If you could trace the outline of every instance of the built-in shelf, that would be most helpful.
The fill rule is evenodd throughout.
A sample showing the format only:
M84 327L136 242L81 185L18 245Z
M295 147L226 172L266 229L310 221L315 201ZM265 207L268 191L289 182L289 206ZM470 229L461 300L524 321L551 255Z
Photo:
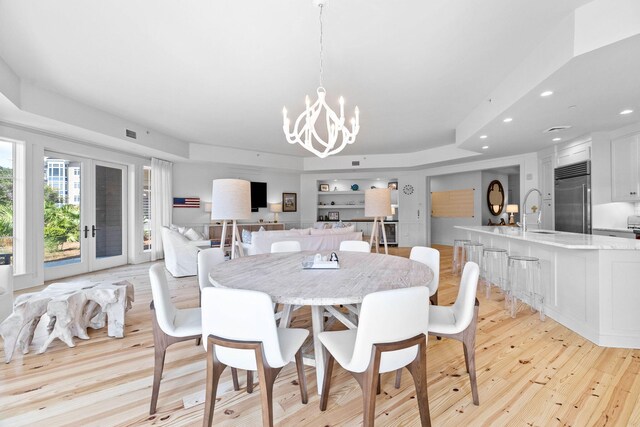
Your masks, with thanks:
M355 194L364 194L364 191L360 190L356 191L350 190L352 191L329 191L323 192L319 191L318 194L321 195L336 195Z
M320 206L319 204L318 209L364 209L364 205L324 205Z

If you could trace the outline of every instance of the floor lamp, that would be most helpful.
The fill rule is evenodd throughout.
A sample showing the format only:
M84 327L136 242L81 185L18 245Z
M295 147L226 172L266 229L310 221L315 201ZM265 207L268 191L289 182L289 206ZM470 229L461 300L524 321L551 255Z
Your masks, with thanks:
M251 216L251 204L250 181L235 179L218 179L213 181L212 190L212 199L211 220L223 220L220 248L224 251L227 231L227 222L232 219L231 255L231 259L236 258L236 247L237 245L239 255L244 256L243 248L240 242L240 238L237 227L236 220L248 220Z
M386 233L384 225L384 218L388 216L392 215L391 200L391 191L387 188L365 189L365 216L374 218L373 227L370 242L370 247L372 246L375 238L376 252L379 252L379 229L382 229L382 240L384 244L385 252L388 256L388 251Z

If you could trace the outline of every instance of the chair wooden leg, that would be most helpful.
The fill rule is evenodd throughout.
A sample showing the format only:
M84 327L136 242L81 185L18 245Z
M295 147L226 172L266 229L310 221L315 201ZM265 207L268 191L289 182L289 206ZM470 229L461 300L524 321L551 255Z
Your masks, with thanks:
M226 366L219 361L216 356L214 351L215 345L209 337L207 359L206 397L203 426L208 427L212 425L218 385L220 377Z
M262 407L262 412L263 426L273 427L273 386L278 374L282 368L272 368L267 365L266 362L262 362L258 358L258 374L261 387L261 392L260 392Z
M150 309L152 321L152 330L154 341L154 374L150 407L150 415L156 413L158 394L163 371L166 351L169 346L175 343L198 338L196 336L176 337L165 334L158 324L155 312L154 302L150 302Z
M375 390L377 390L380 382L380 375L379 371L381 354L384 350L385 346L392 345L396 345L394 344L374 344L372 350L371 359L368 368L363 372L359 373L351 372L352 376L356 379L361 387L363 395L363 427L373 427L375 418L375 405L377 396Z
M426 367L426 337L423 342L424 343L419 344L418 354L412 363L407 366L407 367L413 378L416 390L416 395L419 408L421 423L423 427L427 427L431 426L430 413L428 399Z
M247 370L246 375L247 385L246 387L247 393L251 394L253 391L253 372L249 370Z
M455 339L462 342L466 369L469 375L472 395L474 405L479 406L479 395L477 387L477 382L475 362L475 344L478 319L479 306L479 302L476 298L475 302L474 313L470 324L465 330L459 333L450 335L446 334L441 335L445 338Z
M400 388L401 384L402 373L402 369L401 369L396 370L395 388L398 389Z
M320 410L325 411L327 407L329 393L333 367L334 363L334 359L332 355L328 352L326 352L326 358L323 385L320 402Z
M231 368L232 379L234 391L239 391L240 389L239 385L237 369L235 368Z
M429 298L432 305L438 305L438 294L439 290L435 290L437 291Z
M149 412L151 416L156 413L157 400L158 398L160 384L163 371L166 349L165 345L160 345L156 344L154 347L155 355L154 368L154 372L150 410Z
M300 389L301 395L301 401L303 404L307 404L308 400L307 388L306 379L302 357L302 351L303 350L299 349L295 356L296 367L298 376L298 381Z
M470 324L462 333L462 339L466 365L470 380L473 401L474 405L479 406L479 396L477 387L477 383L475 361L475 346L477 325L479 305L476 299L476 304L474 308L474 315Z

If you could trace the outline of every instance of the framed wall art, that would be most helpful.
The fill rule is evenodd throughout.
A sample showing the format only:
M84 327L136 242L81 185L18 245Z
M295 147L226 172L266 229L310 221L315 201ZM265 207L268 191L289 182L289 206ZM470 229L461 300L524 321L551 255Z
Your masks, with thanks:
M282 200L283 212L297 212L297 193L282 193Z

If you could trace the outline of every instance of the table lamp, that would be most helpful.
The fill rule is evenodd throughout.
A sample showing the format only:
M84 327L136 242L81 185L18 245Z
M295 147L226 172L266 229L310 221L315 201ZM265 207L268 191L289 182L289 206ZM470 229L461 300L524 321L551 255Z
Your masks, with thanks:
M519 211L518 205L516 204L508 204L506 210L507 213L510 214L509 220L509 224L515 224L514 217L514 213L518 213Z
M250 182L245 180L235 179L215 179L212 184L212 201L211 220L223 220L220 248L224 250L224 246L226 239L227 225L227 221L232 220L231 259L236 258L236 245L240 256L244 255L242 246L240 242L236 221L250 219L251 215L251 197Z
M384 218L388 216L392 215L391 200L391 191L387 188L365 189L365 216L374 218L373 227L370 242L370 247L372 246L375 238L376 246L376 252L378 252L379 242L379 227L382 231L382 239L384 244L385 252L388 256L388 251L386 233L384 225Z
M278 213L280 213L283 211L282 208L282 203L271 203L270 206L270 211L274 213L274 223L278 223Z

